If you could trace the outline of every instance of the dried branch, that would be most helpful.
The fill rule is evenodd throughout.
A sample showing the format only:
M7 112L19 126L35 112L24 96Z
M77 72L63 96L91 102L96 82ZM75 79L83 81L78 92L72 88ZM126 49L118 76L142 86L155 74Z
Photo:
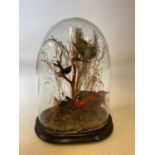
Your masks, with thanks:
M72 98L74 98L79 91L84 90L88 90L95 91L95 89L99 89L103 84L101 79L100 78L102 74L102 68L104 57L104 49L102 50L99 48L98 43L98 37L95 31L94 32L91 39L87 41L84 39L84 35L81 28L74 27L74 34L71 40L71 45L70 43L69 49L60 41L53 37L50 37L46 42L45 40L45 44L48 42L53 42L55 45L55 58L56 63L51 64L51 62L47 59L43 59L42 61L47 64L50 69L54 72L57 83L59 89L63 89L63 86L69 84L69 86ZM81 42L81 41L85 43L89 46L87 47L92 47L96 49L96 53L95 57L90 60L83 60L80 55L78 50L75 46ZM70 66L73 68L72 72L67 73L67 77L65 74L62 74L62 70L63 70ZM61 73L58 77L56 74L56 68L58 68L60 73ZM63 79L65 79L66 83L65 84ZM60 96L63 94L59 92Z
M70 83L71 86L73 82L64 75L60 76Z

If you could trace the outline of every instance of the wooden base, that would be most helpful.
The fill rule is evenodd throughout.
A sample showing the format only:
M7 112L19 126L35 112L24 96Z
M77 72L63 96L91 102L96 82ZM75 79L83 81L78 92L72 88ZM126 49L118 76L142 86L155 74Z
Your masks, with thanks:
M92 142L99 141L106 138L107 137L112 133L113 127L112 116L111 118L110 114L104 126L101 128L91 131L86 132L84 133L70 134L64 135L66 134L57 134L57 135L50 131L50 129L45 128L40 122L38 118L37 116L35 127L35 131L38 137L42 139L42 140L47 142L50 143L66 144L69 143L81 143Z

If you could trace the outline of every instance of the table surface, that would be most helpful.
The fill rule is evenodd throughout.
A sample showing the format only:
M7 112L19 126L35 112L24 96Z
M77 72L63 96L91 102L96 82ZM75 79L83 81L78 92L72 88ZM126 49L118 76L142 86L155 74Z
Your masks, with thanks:
M46 143L42 141L35 135L34 128L35 121L37 114L37 104L36 85L35 62L26 63L20 63L20 155L80 155L134 155L134 145L135 147L134 140L134 102L134 58L133 54L129 55L124 54L124 56L120 57L112 57L112 71L110 101L111 114L113 118L114 125L114 129L112 135L106 139L102 141L93 143L83 144L74 144L64 145L52 144Z

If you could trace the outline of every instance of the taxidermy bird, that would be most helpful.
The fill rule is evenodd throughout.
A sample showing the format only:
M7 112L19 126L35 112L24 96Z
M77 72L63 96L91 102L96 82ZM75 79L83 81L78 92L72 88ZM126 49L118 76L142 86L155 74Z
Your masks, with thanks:
M71 71L72 66L70 66L63 68L59 61L56 62L58 63L53 63L54 65L55 66L59 68L60 70L58 73L59 76L66 74L69 74Z
M81 95L86 96L80 99L77 98L74 104L75 108L78 109L84 107L84 106L89 104L92 103L96 105L104 104L106 103L105 99L105 95L109 93L104 91L101 91L97 92L92 92L94 93L90 92L81 92Z
M96 47L92 47L84 40L82 39L78 42L80 43L74 43L73 41L73 44L79 52L80 55L83 60L89 60L95 57L97 53L97 48Z

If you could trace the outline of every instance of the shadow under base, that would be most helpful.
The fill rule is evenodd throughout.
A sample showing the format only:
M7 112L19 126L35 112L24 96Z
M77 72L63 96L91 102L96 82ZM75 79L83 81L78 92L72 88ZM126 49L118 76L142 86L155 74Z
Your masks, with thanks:
M35 127L35 131L38 137L42 139L42 140L47 142L50 143L66 144L71 143L80 143L93 142L102 140L109 136L112 133L113 129L113 124L111 115L109 115L106 121L102 127L91 131L89 131L82 133L67 134L54 134L53 131L43 126L39 120L39 119L37 116Z

